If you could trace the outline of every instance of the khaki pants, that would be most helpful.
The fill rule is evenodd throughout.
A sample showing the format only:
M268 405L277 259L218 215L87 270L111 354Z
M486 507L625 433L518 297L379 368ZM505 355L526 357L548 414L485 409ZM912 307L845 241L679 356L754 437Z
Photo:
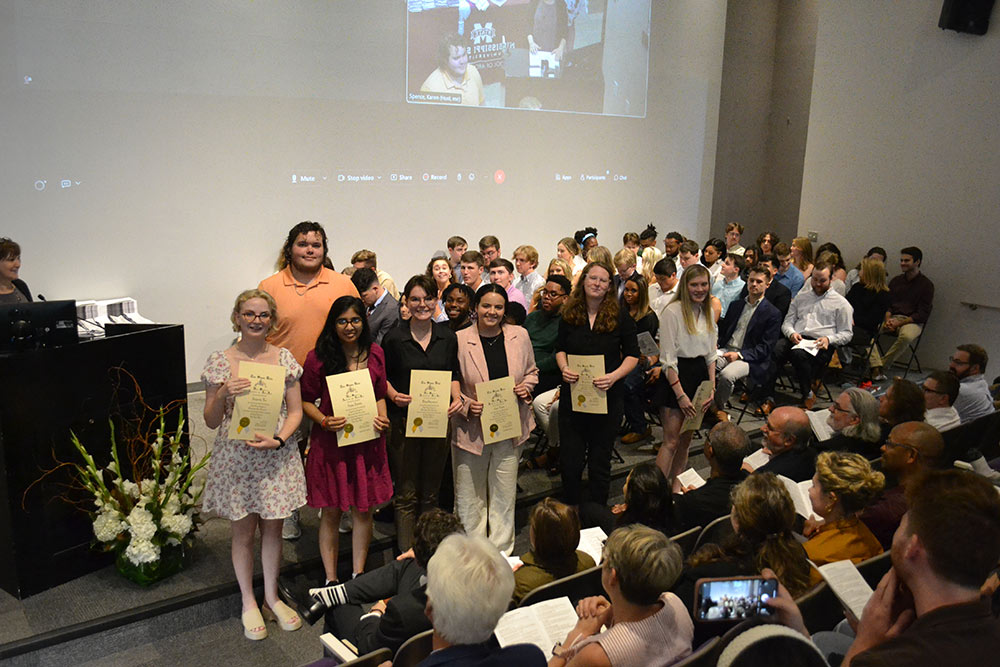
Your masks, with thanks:
M889 349L884 355L880 357L877 346L873 346L870 358L870 365L873 367L880 367L887 369L892 366L900 354L907 350L910 344L918 338L922 332L922 325L911 323L902 325L897 331L898 335Z

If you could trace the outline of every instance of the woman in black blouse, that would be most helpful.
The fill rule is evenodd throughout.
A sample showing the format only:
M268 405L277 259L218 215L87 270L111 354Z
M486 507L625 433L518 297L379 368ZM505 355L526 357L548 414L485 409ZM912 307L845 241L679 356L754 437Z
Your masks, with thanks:
M659 355L641 357L635 369L628 374L624 381L625 389L625 401L624 410L628 433L622 437L622 444L634 444L650 436L650 431L645 418L645 394L643 390L646 383L646 373L649 368L658 363ZM648 286L644 278L636 271L623 283L622 301L630 316L636 323L636 337L646 332L655 340L658 333L659 323L658 316L650 309Z
M560 322L556 348L556 360L563 379L560 392L559 426L561 435L562 478L568 503L577 506L582 498L581 484L584 460L588 462L589 480L589 499L600 504L606 504L610 482L610 457L618 426L621 422L624 405L624 382L619 382L635 368L639 356L635 322L619 304L612 288L612 270L610 266L590 262L585 267L563 310L563 318ZM607 392L608 414L591 414L573 411L571 385L581 377L567 362L570 354L603 356L605 373L592 379L596 388Z
M406 282L402 301L412 316L385 334L382 344L386 359L388 414L391 422L388 449L395 490L394 503L398 546L401 551L407 551L412 545L416 517L437 505L437 499L449 449L448 438L411 438L406 435L406 410L412 399L410 393L410 374L412 370L444 370L452 373L451 390L452 401L448 410L449 417L457 413L462 406L459 384L460 371L457 356L457 338L447 325L431 321L439 298L434 280L425 275L416 275Z

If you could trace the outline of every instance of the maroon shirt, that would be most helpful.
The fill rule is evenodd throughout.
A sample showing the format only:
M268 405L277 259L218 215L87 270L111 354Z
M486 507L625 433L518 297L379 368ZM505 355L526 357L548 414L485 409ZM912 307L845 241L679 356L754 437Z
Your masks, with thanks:
M909 317L917 324L924 324L927 320L931 311L934 294L934 285L921 271L912 280L908 280L905 275L896 276L888 283L891 296L889 310L894 315L901 315Z

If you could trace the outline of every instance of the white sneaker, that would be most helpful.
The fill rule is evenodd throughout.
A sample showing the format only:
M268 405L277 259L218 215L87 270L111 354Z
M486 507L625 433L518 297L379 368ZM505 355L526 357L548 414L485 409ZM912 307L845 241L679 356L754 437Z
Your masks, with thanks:
M282 538L288 540L294 540L301 537L301 529L299 523L299 512L296 508L290 516L285 518L283 522L282 533Z
M353 524L352 515L350 511L343 513L340 521L339 532L342 534L350 533L353 528Z

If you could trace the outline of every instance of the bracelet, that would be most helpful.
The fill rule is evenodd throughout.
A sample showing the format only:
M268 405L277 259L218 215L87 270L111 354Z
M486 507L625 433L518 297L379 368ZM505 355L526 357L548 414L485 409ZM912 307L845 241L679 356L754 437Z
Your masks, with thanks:
M275 435L274 438L279 444L279 446L274 449L278 450L282 449L285 446L286 442L284 439L277 435Z
M679 380L676 381L671 383L670 382L670 386L676 386L680 384L681 384Z

